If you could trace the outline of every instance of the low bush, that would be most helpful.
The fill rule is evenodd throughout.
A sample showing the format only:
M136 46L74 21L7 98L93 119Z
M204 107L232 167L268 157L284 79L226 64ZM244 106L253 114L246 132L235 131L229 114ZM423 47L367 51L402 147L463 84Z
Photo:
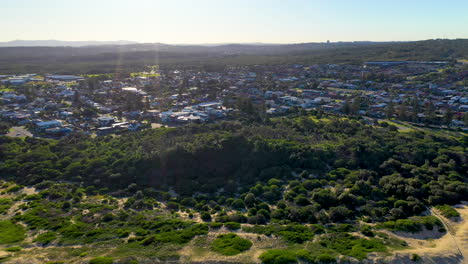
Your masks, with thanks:
M57 236L55 232L47 232L39 235L33 240L33 242L38 243L44 245L46 245L57 239Z
M23 248L19 246L15 246L13 247L5 248L5 251L10 252L18 252L22 250Z
M446 218L451 218L460 217L460 215L454 208L449 205L439 205L434 207L439 210L443 216L448 217Z
M273 249L265 252L260 255L259 258L263 263L268 264L292 264L297 263L297 258L295 253L291 251L285 250Z
M310 227L294 224L286 225L270 224L272 225L262 226L244 227L242 231L249 232L259 234L263 234L268 236L273 235L281 236L284 239L289 242L296 243L300 244L313 238L314 234L323 232L323 227L318 225L316 226L314 225Z
M22 189L22 186L18 185L16 185L12 187L7 190L7 193L14 193Z
M211 223L209 223L209 227L213 229L218 229L222 227L223 225L223 223L215 222Z
M408 219L399 219L395 221L390 221L382 223L377 224L376 227L379 228L388 229L394 231L400 231L414 233L422 231L424 226L428 230L433 230L434 227L438 227L439 231L445 231L443 225L439 219L433 216L425 216L423 217L415 217Z
M108 257L98 257L91 259L89 262L89 264L112 264L114 260L112 259L114 258Z
M224 225L227 229L232 230L237 230L241 228L241 224L236 222L227 222L225 223L224 224Z
M249 240L242 238L237 235L233 233L225 234L220 235L212 242L211 249L214 251L219 253L223 255L229 256L236 255L242 252L250 249L253 243Z

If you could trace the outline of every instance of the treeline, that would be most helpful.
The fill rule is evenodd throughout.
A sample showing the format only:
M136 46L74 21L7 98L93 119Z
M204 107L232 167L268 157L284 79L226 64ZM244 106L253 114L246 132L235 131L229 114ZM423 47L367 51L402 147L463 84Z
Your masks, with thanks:
M388 60L397 60L452 61L456 59L468 58L468 40L464 39L454 40L431 40L411 42L373 43L334 43L330 44L310 43L291 45L258 46L236 45L228 45L216 47L180 46L145 44L122 46L105 46L76 48L66 47L22 47L0 48L0 73L42 73L79 74L125 72L134 72L144 70L145 65L159 65L161 69L184 68L199 68L204 70L215 69L222 70L228 65L288 64L361 63L365 61Z

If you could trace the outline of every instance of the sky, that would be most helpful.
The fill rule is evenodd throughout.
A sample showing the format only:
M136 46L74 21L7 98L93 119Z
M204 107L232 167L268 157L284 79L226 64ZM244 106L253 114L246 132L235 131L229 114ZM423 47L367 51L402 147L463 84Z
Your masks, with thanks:
M403 41L442 38L468 38L468 0L283 0L0 0L0 41L21 40L39 40L52 39L72 41L81 41L96 40L102 41L127 40L142 42L159 42L173 44L248 43L258 42L269 43L292 43L336 41Z

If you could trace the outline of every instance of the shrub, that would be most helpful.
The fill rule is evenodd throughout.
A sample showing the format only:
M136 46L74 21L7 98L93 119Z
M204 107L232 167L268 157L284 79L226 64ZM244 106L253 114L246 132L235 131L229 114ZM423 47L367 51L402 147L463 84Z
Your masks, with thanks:
M265 252L260 255L259 258L263 263L268 264L290 264L297 263L297 258L295 253L287 250L272 249Z
M12 187L7 190L7 193L13 193L18 191L22 189L22 186L18 185L16 185Z
M5 198L0 198L0 214L6 213L11 206L13 202L12 201L11 199Z
M373 232L371 227L367 225L364 225L361 229L361 233L366 236L370 237L374 237L375 236L374 232Z
M13 247L5 248L5 251L10 252L18 252L22 250L23 248L19 246L15 246Z
M413 262L418 262L422 260L422 258L417 254L412 254L411 259Z
M36 237L33 241L34 242L44 245L46 245L57 239L57 237L56 233L52 232L47 232L42 234L41 234Z
M209 227L213 229L218 229L222 227L223 225L223 223L215 222L211 223L209 223Z
M396 221L390 221L382 223L377 224L377 228L383 228L388 229L394 231L402 231L407 232L414 233L422 231L424 227L429 230L433 230L434 226L438 227L441 232L445 231L442 224L439 219L433 216L426 216L422 217L415 217L408 219L399 219Z
M98 257L91 259L89 262L89 264L112 264L114 260L112 259L114 258L108 257Z
M211 215L207 212L202 212L200 217L202 217L200 218L204 221L211 221Z
M460 217L460 215L454 208L449 205L439 205L434 207L439 210L443 216L447 217L448 218Z
M211 246L212 250L219 253L223 255L229 256L236 255L251 248L252 242L246 239L242 238L237 235L233 233L219 235L213 242Z
M224 225L227 229L232 230L237 230L241 228L241 224L236 222L227 222L225 223L224 224Z
M316 260L321 263L336 263L336 258L328 254L319 254L321 255L317 256Z
M25 239L25 231L23 227L15 224L10 221L0 221L0 244L9 244L22 241Z

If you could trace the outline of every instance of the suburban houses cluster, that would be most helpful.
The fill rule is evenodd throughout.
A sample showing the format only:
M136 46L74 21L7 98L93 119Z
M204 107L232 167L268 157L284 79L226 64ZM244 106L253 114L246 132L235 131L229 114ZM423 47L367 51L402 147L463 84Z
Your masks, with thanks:
M203 123L235 118L241 110L240 101L247 101L256 109L270 116L282 115L295 111L317 109L338 114L357 115L378 119L398 119L418 123L429 123L435 125L468 128L468 71L464 65L442 62L367 62L362 64L284 65L232 66L219 71L181 70L168 69L164 70L151 68L146 72L126 74L64 75L46 74L0 75L0 119L14 127L21 127L31 132L34 136L56 138L75 132L81 132L97 135L116 134L161 126L175 126L191 123Z

